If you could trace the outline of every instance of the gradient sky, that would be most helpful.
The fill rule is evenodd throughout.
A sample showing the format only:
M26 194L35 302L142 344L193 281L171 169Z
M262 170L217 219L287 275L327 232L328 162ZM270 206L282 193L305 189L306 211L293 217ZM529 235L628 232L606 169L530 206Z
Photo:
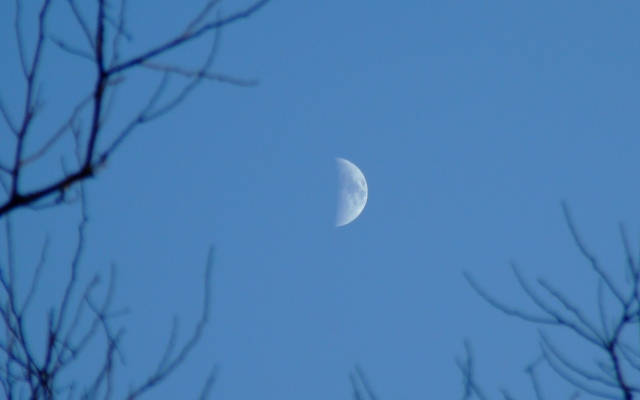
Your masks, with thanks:
M640 231L640 79L640 3L631 1L441 2L277 1L222 32L214 71L260 81L256 87L244 88L206 81L176 111L137 130L87 188L89 224L82 278L117 265L116 308L128 307L129 313L116 321L127 329L122 346L127 365L118 369L122 382L133 382L154 368L168 339L173 315L179 315L183 340L200 314L203 274L208 246L216 246L211 321L199 346L179 372L151 399L193 398L213 364L220 368L213 399L349 399L351 392L348 375L356 363L362 367L381 399L448 399L462 396L462 379L454 358L464 356L464 339L473 345L479 382L497 399L502 388L522 398L533 398L525 367L540 355L536 327L501 314L480 299L463 277L464 270L509 304L533 309L509 270L513 260L527 278L547 277L591 313L596 282L573 242L562 214L561 201L566 201L585 242L617 279L623 280L624 256L617 224L625 222L632 243L638 243ZM19 211L14 220L19 261L26 272L34 264L46 233L51 239L47 278L38 297L44 304L55 295L73 249L77 208L69 207L40 212ZM127 22L134 41L124 46L123 58L179 31L204 1L131 1ZM93 76L92 64L59 52L52 46L48 55L42 127L59 120L86 91ZM367 177L369 202L358 220L334 229L337 188L336 156L353 161ZM0 4L0 95L18 114L22 97L13 33L13 2ZM160 77L139 71L131 75L115 103L107 130L125 124L126 111L141 107ZM59 37L84 45L63 1L58 4L49 28ZM163 60L195 65L203 59L202 43L184 48ZM571 392L544 367L540 369L548 398L568 397ZM60 168L59 155L41 169L33 168L28 178L35 185ZM561 334L557 342L568 351L582 351L581 343ZM220 8L227 14L247 3L227 1Z

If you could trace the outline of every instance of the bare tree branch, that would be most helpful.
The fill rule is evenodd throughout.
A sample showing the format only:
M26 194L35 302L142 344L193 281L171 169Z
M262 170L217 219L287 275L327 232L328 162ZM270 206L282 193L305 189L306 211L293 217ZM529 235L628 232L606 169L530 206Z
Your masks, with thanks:
M38 31L33 59L31 65L27 66L27 62L25 58L22 40L18 39L18 44L21 62L25 76L27 85L24 110L24 114L21 125L18 132L12 174L11 196L18 196L19 183L22 161L22 154L24 145L28 132L38 107L38 99L35 93L36 81L37 74L41 65L41 57L44 46L45 38L45 25L47 13L50 5L50 0L45 0L40 10L39 16ZM16 31L20 37L19 19L20 21L20 6L19 1L16 1ZM0 216L4 213L0 212Z
M378 400L378 398L360 366L356 365L354 369L356 373L351 373L349 377L352 385L353 390L353 394L354 400L363 400L367 399L372 400Z
M0 98L0 112L2 115L5 122L13 134L17 136L18 134L18 129L16 125L13 121L2 100L2 98ZM4 172L9 172L8 168L4 167L3 168Z
M563 212L572 237L581 254L587 259L591 271L596 274L598 285L595 295L598 309L598 323L590 320L580 306L559 289L543 279L536 280L543 292L541 294L525 280L516 267L512 266L520 287L543 315L537 315L520 309L507 306L505 302L497 300L475 282L469 274L464 274L474 290L491 305L504 313L538 325L564 329L584 339L598 357L594 357L592 364L587 365L568 356L553 344L546 333L540 332L540 343L544 361L576 391L574 399L582 392L601 398L633 400L634 395L640 395L640 384L631 382L640 382L640 349L635 330L634 345L625 342L631 327L640 330L639 310L640 306L640 267L631 251L624 227L620 229L626 260L627 281L624 287L616 285L609 275L586 246L577 231L566 204L562 203ZM465 378L465 392L468 398L473 394L480 397L471 387L472 377L471 364L462 364L461 369ZM535 374L536 361L525 370L531 377L535 394L539 400L542 396L541 384ZM613 299L616 307L614 312L605 298ZM544 298L549 296L557 305L553 306Z
M23 158L21 166L24 166L35 161L36 161L46 154L51 148L71 127L78 116L83 110L92 100L92 96L89 95L76 105L73 111L65 123L37 150L31 155Z
M474 361L470 343L465 340L465 360L456 360L456 363L461 371L463 378L463 386L464 390L462 400L467 400L473 398L474 394L479 400L488 400L488 397L484 394L482 390L475 381Z
M543 358L541 357L536 360L527 366L525 370L530 377L531 382L534 390L536 400L543 400L542 390L539 383L536 372L538 366Z
M593 269L621 303L624 303L623 296L615 286L607 274L603 270L596 258L590 252L585 245L580 237L570 214L567 204L562 201L562 207L568 227L576 245L582 254L590 263Z
M200 10L179 35L124 62L119 62L119 44L122 37L128 37L125 31L125 17L126 1L121 1L118 18L114 22L106 12L107 0L98 0L97 15L95 21L95 30L81 13L75 0L67 0L73 14L85 35L92 51L92 55L68 45L61 39L48 37L44 28L50 0L44 0L40 15L39 33L32 62L28 65L25 54L25 48L20 31L21 14L19 1L16 2L16 31L20 56L27 84L25 107L20 126L13 123L4 105L0 104L0 111L10 129L16 131L17 141L12 165L5 168L10 177L8 197L0 204L0 217L14 209L31 205L57 193L61 195L75 183L94 177L95 173L137 126L166 114L180 104L202 80L212 80L242 86L253 86L256 81L239 79L228 75L209 71L217 43L215 39L207 60L199 70L177 65L165 65L152 60L211 32L215 33L220 29L252 15L265 5L269 0L259 0L242 10L225 17L221 17L209 22L205 21L219 1L210 1ZM33 154L27 157L23 154L25 140L40 104L36 92L38 84L37 73L44 44L47 37L63 50L85 58L89 55L96 68L96 78L93 85L91 103L91 122L86 137L82 160L77 168L38 188L23 193L19 184L21 170L26 163L32 163L48 151L67 131L71 130L81 110L89 104L79 103L61 130L56 131L45 144ZM145 109L110 143L100 143L105 121L105 101L116 82L122 79L122 75L139 65L153 71L180 75L191 80L177 96L158 109ZM107 62L105 50L107 33L111 28L115 31L111 45L111 60Z
M49 39L61 49L69 54L74 55L87 60L93 62L93 56L89 53L83 50L70 45L63 40L58 38L54 36L49 36Z
M244 18L248 18L269 2L269 0L260 0L243 10L226 17L207 24L192 32L187 31L182 35L140 55L135 57L130 60L111 68L106 72L110 75L115 74L139 65L153 58L163 54L183 44L198 38L210 31L215 30L233 23Z
M194 331L189 339L181 348L177 355L172 358L163 356L155 372L136 388L132 389L126 399L133 400L155 387L159 383L176 370L176 368L183 364L187 357L199 341L206 325L209 317L211 281L213 270L213 264L214 250L212 246L209 250L205 272L204 285L204 296L202 313ZM165 353L170 353L173 340L171 338Z
M11 160L0 160L0 183L5 193L0 198L0 223L4 223L6 253L0 261L0 323L5 328L0 340L0 392L8 399L112 399L116 385L113 372L125 359L119 347L125 331L115 323L127 310L112 310L112 300L115 293L115 266L111 270L106 289L101 289L100 275L83 278L80 273L86 240L88 217L84 181L93 177L113 153L138 126L167 114L184 101L198 85L207 80L249 86L256 82L210 71L219 45L219 30L252 15L269 1L257 0L246 8L225 17L212 17L220 0L209 0L174 37L154 47L139 50L138 55L125 61L120 60L121 42L132 39L126 28L127 0L119 0L117 9L110 0L98 0L89 5L95 14L83 15L84 3L67 0L72 21L81 29L88 46L52 34L46 29L52 0L39 1L35 35L26 35L23 31L23 1L15 0L14 30L20 69L19 78L24 84L23 103L18 113L0 98L0 111L9 136L6 142ZM22 270L16 263L12 213L24 206L36 210L61 204L74 204L80 209L75 248L70 256L67 274L59 296L46 311L46 327L42 333L29 331L26 324L48 263L49 238L45 240L26 286L17 284ZM41 73L49 51L67 53L92 63L95 69L95 76L83 99L70 108L70 113L62 118L58 129L37 131L35 123L44 104L41 94L45 74ZM202 312L191 334L179 345L177 317L166 346L155 369L127 393L127 399L137 398L155 389L183 365L201 338L209 320L214 249L210 247L205 269ZM119 131L109 128L109 112L128 73L138 67L145 73L162 76L158 86L139 110L132 110L133 118ZM49 181L39 187L28 187L29 182L22 182L27 167L37 169L61 142L66 145L65 138L72 143L68 152L62 154L60 171ZM103 358L94 358L95 373L89 382L61 382L63 372L86 354L95 339L103 339ZM207 41L203 51L204 60L199 67L158 62L158 57L200 38ZM210 392L218 370L214 367L201 389L199 398L204 399ZM176 76L185 83L175 94L165 91L169 76ZM73 154L76 159L67 165L67 154ZM56 46L46 46L49 41Z
M84 34L85 38L91 49L95 52L96 48L95 40L87 22L81 14L74 0L66 0L71 9L73 14L81 28Z
M246 79L236 78L225 74L213 73L202 69L198 70L190 70L175 66L170 65L166 65L150 62L143 62L142 65L147 68L158 71L174 73L189 78L202 78L215 81L232 84L238 86L253 86L257 85L257 81L254 79Z

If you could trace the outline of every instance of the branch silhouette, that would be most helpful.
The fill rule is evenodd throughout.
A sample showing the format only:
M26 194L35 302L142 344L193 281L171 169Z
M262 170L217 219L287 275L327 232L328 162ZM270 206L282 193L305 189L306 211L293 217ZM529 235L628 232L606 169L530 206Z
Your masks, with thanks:
M510 316L541 326L549 326L570 332L592 348L597 356L589 366L568 355L555 345L548 333L540 332L541 357L527 367L526 371L530 377L537 400L543 399L541 385L535 371L543 361L575 390L574 398L584 393L600 398L633 400L634 396L640 395L640 345L637 340L640 329L640 264L630 249L624 226L619 226L626 260L625 271L627 279L623 286L617 283L589 250L577 229L566 203L561 203L567 225L578 250L588 263L590 271L596 276L598 284L595 296L598 306L598 320L594 321L560 289L543 279L538 279L535 285L530 284L521 274L516 265L512 263L512 269L520 287L538 310L533 312L511 307L505 302L497 299L479 285L470 274L464 273L465 277L476 293L493 307ZM467 346L466 362L457 362L465 380L465 399L475 397L485 399L473 377L472 356ZM615 307L605 305L606 301L614 301Z
M15 0L14 28L19 76L16 80L24 84L24 103L18 108L7 101L21 96L7 96L0 87L0 127L0 142L5 150L0 157L0 222L3 230L5 254L0 254L0 324L5 328L0 343L0 394L9 399L53 400L58 398L79 399L112 399L119 392L113 369L125 359L120 348L125 331L116 321L128 310L113 308L117 270L112 267L106 280L97 273L86 282L80 278L89 220L85 195L85 182L94 176L139 126L173 112L203 81L220 82L237 86L253 86L256 80L239 78L212 70L222 29L251 16L267 4L269 0L257 0L245 8L224 16L219 10L220 0L207 1L174 36L151 47L138 49L137 55L122 60L122 43L133 40L127 26L128 0L98 0L88 3L66 0L55 6L65 6L71 21L81 33L82 44L73 43L50 32L48 24L52 18L53 0L38 1L33 34L24 33L26 14L23 0ZM74 250L66 268L59 272L64 279L59 296L47 306L45 331L35 331L26 321L31 317L45 269L56 263L49 260L50 242L48 236L44 241L27 285L18 285L18 276L26 273L17 263L14 224L16 211L24 208L39 210L73 203L79 210ZM184 364L199 342L209 321L214 251L210 247L205 264L202 311L190 335L185 339L179 339L177 317L158 363L141 381L130 386L124 398L130 400L137 399L155 390ZM71 56L69 70L74 69L73 60L93 66L94 75L81 98L55 127L38 125L46 105L41 89L46 82L44 71L48 57L56 52ZM133 109L120 128L112 129L108 126L109 112L116 98L114 94L135 70L159 78L156 86L139 109ZM169 62L160 58L199 40L204 60L197 67ZM63 374L88 355L92 357L96 368L88 382L81 383ZM53 171L44 161L54 155L56 146L67 146L74 159L69 168L63 159L60 171ZM50 180L30 188L26 168L41 169ZM199 393L199 399L206 399L215 381L217 371L214 365ZM179 90L170 93L167 89L169 78L176 76L183 82ZM102 340L104 353L96 357L91 345Z
M222 82L238 86L254 86L256 81L237 78L210 70L218 42L216 34L222 29L243 19L250 17L267 4L269 0L259 0L244 9L223 17L208 19L220 1L211 0L197 13L178 35L149 49L143 50L136 56L120 62L120 44L123 37L127 37L125 23L127 0L120 2L118 18L114 22L107 12L107 7L113 6L105 0L98 0L95 24L89 23L90 19L83 15L75 0L66 1L85 37L89 49L82 49L69 45L63 40L47 33L47 23L51 6L51 0L43 0L38 17L37 36L34 46L34 54L29 62L27 55L27 47L21 31L22 14L20 1L16 0L16 38L21 68L26 87L24 110L17 118L13 117L0 95L0 112L6 125L15 138L13 157L11 161L0 160L0 181L5 192L4 199L0 198L0 217L15 209L30 206L43 201L49 201L49 205L56 205L64 201L64 193L75 184L95 176L97 170L104 165L121 144L139 126L167 114L184 101L190 92L205 80ZM52 43L59 49L85 61L89 59L95 66L95 80L87 98L79 102L73 111L59 129L49 134L42 147L29 156L24 154L26 140L35 134L33 127L43 103L38 91L44 51L48 43ZM104 135L106 100L128 73L137 68L142 68L164 76L155 93L151 95L146 106L109 142L100 144L100 140ZM63 136L73 134L80 158L76 167L69 172L61 171L58 177L38 188L25 190L20 179L25 165L37 163ZM184 66L163 64L154 60L209 34L213 37L206 62L199 68L194 70ZM165 92L166 81L170 75L179 75L189 80L180 93L159 107L158 102ZM80 123L80 112L90 109L90 125L85 131L73 128ZM109 46L108 37L114 37Z

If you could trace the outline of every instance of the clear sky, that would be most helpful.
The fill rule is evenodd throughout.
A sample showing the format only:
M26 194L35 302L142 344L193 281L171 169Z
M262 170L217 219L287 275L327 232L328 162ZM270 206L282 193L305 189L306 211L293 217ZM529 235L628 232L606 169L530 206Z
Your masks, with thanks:
M211 366L220 366L213 399L346 399L352 396L347 374L359 363L382 399L459 399L463 382L454 360L464 355L464 339L473 345L479 381L496 398L503 387L515 395L532 395L524 368L540 354L536 327L501 314L479 299L462 276L467 271L489 290L515 306L533 309L518 287L509 266L513 260L530 280L544 275L590 311L596 289L590 270L574 245L562 215L561 201L565 199L587 244L619 280L624 258L617 224L624 221L634 244L640 235L640 79L640 3L632 1L541 1L531 2L417 1L395 2L275 0L254 16L223 31L214 71L260 81L256 87L241 88L219 83L204 83L174 112L137 130L87 188L90 223L82 276L117 265L116 306L130 309L118 322L127 329L122 346L128 364L118 370L126 383L153 369L167 341L173 315L179 315L183 339L200 314L203 274L208 246L216 246L211 322L199 346L180 372L149 398L170 399L194 397ZM51 237L47 284L42 286L42 302L57 292L54 283L71 256L77 209L66 208L35 213L22 210L16 218L17 244L25 270L33 264L46 233ZM178 32L203 1L131 1L127 22L134 41L125 45L127 55ZM90 65L52 48L48 65L52 81L42 87L49 113L42 120L53 121L85 92L93 72ZM363 171L370 191L363 213L350 225L334 228L337 188L336 157L348 159ZM0 93L4 100L21 97L13 33L13 2L0 4ZM159 77L132 74L109 119L114 129L123 124L126 111L142 105ZM66 21L63 1L49 27L55 34L82 45L79 29ZM202 59L201 46L191 46L165 59L192 65ZM565 387L544 368L546 393L568 397ZM36 183L60 165L58 157L44 170L34 170L29 178ZM581 349L580 344L563 335L557 341L569 351ZM226 1L220 8L228 14L247 2Z

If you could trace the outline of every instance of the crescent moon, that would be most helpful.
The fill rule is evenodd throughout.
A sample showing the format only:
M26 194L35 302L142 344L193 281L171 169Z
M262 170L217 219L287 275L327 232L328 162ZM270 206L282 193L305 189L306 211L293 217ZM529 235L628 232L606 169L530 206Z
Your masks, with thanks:
M357 218L361 213L365 207L368 196L368 189L365 177L358 167L346 159L336 158L337 166L339 177L339 188L337 212L335 222L335 227L339 227L348 224Z

